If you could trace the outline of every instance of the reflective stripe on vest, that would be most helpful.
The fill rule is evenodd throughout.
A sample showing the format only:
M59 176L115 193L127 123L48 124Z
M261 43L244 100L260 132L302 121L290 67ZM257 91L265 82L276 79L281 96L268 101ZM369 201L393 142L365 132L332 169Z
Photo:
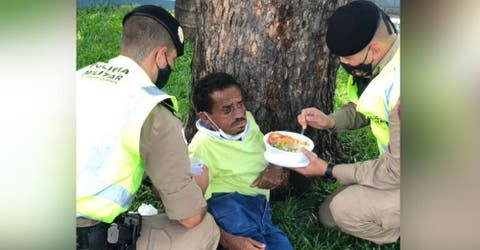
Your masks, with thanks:
M393 58L385 66L378 75L374 78L372 80L359 98L357 94L357 86L353 84L353 77L350 75L347 85L349 97L350 101L357 105L356 110L366 116L370 121L371 130L376 139L380 154L386 153L389 141L389 135L388 118L391 111L397 102L400 96L400 50L398 49Z
M82 103L78 104L77 111L81 117L77 123L77 141L81 142L77 148L77 177L77 199L76 203L77 215L105 222L110 223L120 214L128 210L136 192L140 186L143 176L144 168L139 149L141 129L145 120L153 108L160 102L169 100L174 111L178 112L178 105L175 98L164 93L154 86L134 87L120 84L107 86L100 83L88 83L85 90L80 91L83 95ZM87 99L89 91L97 98ZM102 118L100 123L96 118Z

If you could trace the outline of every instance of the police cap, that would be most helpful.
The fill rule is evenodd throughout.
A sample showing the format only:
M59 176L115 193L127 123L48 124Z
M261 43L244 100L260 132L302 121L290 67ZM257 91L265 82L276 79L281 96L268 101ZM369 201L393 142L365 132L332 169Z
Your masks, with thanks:
M380 10L373 2L361 0L357 0L338 8L328 20L328 27L326 39L327 45L332 53L338 56L349 56L359 52L369 44L377 30L380 19Z

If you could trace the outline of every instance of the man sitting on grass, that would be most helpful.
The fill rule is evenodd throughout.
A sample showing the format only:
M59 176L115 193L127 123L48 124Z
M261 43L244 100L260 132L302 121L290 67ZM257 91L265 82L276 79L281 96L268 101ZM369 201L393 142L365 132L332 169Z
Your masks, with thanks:
M250 112L247 112L244 105L243 90L233 77L225 73L213 73L200 80L193 89L193 104L200 119L195 123L198 130L189 146L190 156L200 158L205 164L203 172L195 177L197 182L204 192L208 204L208 208L221 230L221 236L219 250L224 248L231 249L272 249L276 250L293 249L286 235L272 224L268 198L270 190L280 185L282 169L268 164L263 155L265 148L263 141L263 135Z

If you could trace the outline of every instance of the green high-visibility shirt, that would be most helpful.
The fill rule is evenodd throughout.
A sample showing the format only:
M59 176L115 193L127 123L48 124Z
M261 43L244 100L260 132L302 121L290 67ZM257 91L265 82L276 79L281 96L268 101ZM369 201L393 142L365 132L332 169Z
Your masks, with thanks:
M263 140L263 135L250 112L247 111L246 115L250 128L248 133L243 140L234 141L230 140L215 138L202 131L198 131L194 136L189 146L189 151L190 157L196 157L202 159L209 171L209 184L204 196L207 200L211 197L212 193L226 193L237 192L244 195L255 196L261 193L269 198L269 190L249 186L260 174L264 170L268 164L264 157L265 147Z

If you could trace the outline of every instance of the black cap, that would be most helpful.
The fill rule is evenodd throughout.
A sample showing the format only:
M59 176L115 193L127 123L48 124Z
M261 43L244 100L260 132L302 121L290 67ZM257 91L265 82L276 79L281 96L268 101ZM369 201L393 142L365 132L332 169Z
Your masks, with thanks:
M181 26L175 18L167 11L161 7L153 5L143 5L134 9L124 16L122 24L124 24L127 19L132 16L142 16L149 17L153 19L163 26L168 32L176 48L177 56L182 56L184 52L184 40L183 31Z
M326 39L327 45L332 53L338 56L349 56L359 52L369 44L377 30L380 19L380 10L373 2L361 0L357 0L338 8L328 20L328 27Z

